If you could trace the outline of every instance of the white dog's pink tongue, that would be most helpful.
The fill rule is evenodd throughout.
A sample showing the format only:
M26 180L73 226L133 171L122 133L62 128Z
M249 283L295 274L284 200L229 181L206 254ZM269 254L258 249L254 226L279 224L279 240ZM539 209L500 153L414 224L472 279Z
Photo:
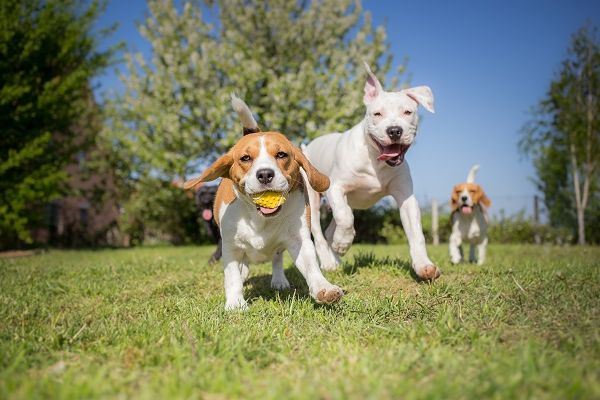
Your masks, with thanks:
M461 208L461 212L464 214L471 214L472 211L472 207L466 206L464 206Z
M268 215L273 213L276 212L278 208L269 208L261 206L260 205L260 210L262 214Z
M392 144L394 145L390 145L383 147L383 148L379 156L378 155L378 160L383 161L385 161L391 159L400 155L401 153L401 148L399 144Z

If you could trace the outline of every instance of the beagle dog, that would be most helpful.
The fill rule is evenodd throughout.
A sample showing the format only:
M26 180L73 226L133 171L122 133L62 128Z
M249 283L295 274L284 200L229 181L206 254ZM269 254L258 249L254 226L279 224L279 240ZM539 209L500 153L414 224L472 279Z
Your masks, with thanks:
M451 215L452 231L449 239L449 249L451 261L455 265L463 260L461 243L465 241L470 244L470 252L469 261L482 265L485 260L487 242L488 244L487 232L488 218L486 210L491 206L491 202L479 184L474 183L476 173L480 166L476 165L471 168L466 182L454 186L450 203L452 212ZM478 255L475 257L475 246L477 246Z
M226 302L225 309L247 309L247 303L243 295L243 284L248 275L250 262L260 263L272 260L272 287L279 290L288 289L290 285L283 272L283 250L288 251L297 267L306 280L310 295L319 303L331 304L337 302L344 294L339 287L329 283L320 270L314 245L311 240L309 203L303 178L318 192L324 192L329 186L329 179L314 168L299 149L282 134L277 132L261 132L248 107L242 100L232 95L232 104L243 124L244 136L228 151L207 168L201 176L187 181L184 187L190 189L201 183L223 178L217 191L214 207L214 217L222 235L222 256L224 268L224 281ZM275 197L278 202L268 204L259 200L262 196Z

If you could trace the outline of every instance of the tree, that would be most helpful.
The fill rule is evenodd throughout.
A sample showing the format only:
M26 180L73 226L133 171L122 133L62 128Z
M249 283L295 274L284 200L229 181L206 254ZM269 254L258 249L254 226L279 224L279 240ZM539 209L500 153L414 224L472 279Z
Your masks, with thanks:
M185 2L179 10L172 1L149 0L149 17L140 28L140 33L151 43L152 53L148 61L140 53L127 55L127 74L122 78L125 88L123 93L109 101L110 119L104 134L115 156L114 162L125 168L120 168L123 193L131 194L142 190L152 180L173 181L198 173L208 160L231 146L241 134L241 126L230 106L230 94L234 92L244 99L258 115L263 128L281 131L295 141L314 137L324 132L343 131L358 121L363 113L362 88L365 73L362 60L381 65L380 76L389 70L391 61L384 27L372 27L370 15L362 10L360 0L316 0L311 2L280 0L222 0L202 6L195 2ZM205 16L207 10L217 11L217 21ZM155 204L151 198L147 198L148 208ZM165 190L176 190L164 184Z
M600 137L598 115L600 115L600 48L596 29L587 24L574 34L565 59L556 78L551 83L548 92L539 105L537 117L526 126L520 146L524 153L532 156L538 177L538 187L543 193L551 224L571 226L576 221L578 244L586 244L586 217L590 200L595 197L599 187Z
M96 0L85 7L83 2L72 0L3 0L0 5L0 124L0 243L7 245L18 241L31 242L29 228L42 221L40 206L58 197L66 191L65 183L67 178L64 168L78 146L85 145L76 139L76 133L85 123L87 109L86 104L90 97L90 79L109 63L112 50L98 51L98 40L106 31L95 37L91 32L92 25L102 7Z

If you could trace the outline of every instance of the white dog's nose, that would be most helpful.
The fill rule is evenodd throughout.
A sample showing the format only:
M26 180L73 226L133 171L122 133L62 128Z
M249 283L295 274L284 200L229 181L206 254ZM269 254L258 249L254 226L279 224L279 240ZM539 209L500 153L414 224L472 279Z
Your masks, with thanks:
M392 141L396 141L399 140L403 132L403 131L402 127L398 126L391 126L386 129L387 136L388 135Z

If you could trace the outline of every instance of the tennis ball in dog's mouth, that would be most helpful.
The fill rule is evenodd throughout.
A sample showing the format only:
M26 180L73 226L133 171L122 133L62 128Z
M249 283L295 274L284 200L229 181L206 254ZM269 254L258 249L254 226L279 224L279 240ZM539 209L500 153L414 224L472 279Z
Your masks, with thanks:
M281 192L270 191L266 191L257 194L253 196L253 200L256 205L270 209L274 209L278 207L283 204L287 200Z

